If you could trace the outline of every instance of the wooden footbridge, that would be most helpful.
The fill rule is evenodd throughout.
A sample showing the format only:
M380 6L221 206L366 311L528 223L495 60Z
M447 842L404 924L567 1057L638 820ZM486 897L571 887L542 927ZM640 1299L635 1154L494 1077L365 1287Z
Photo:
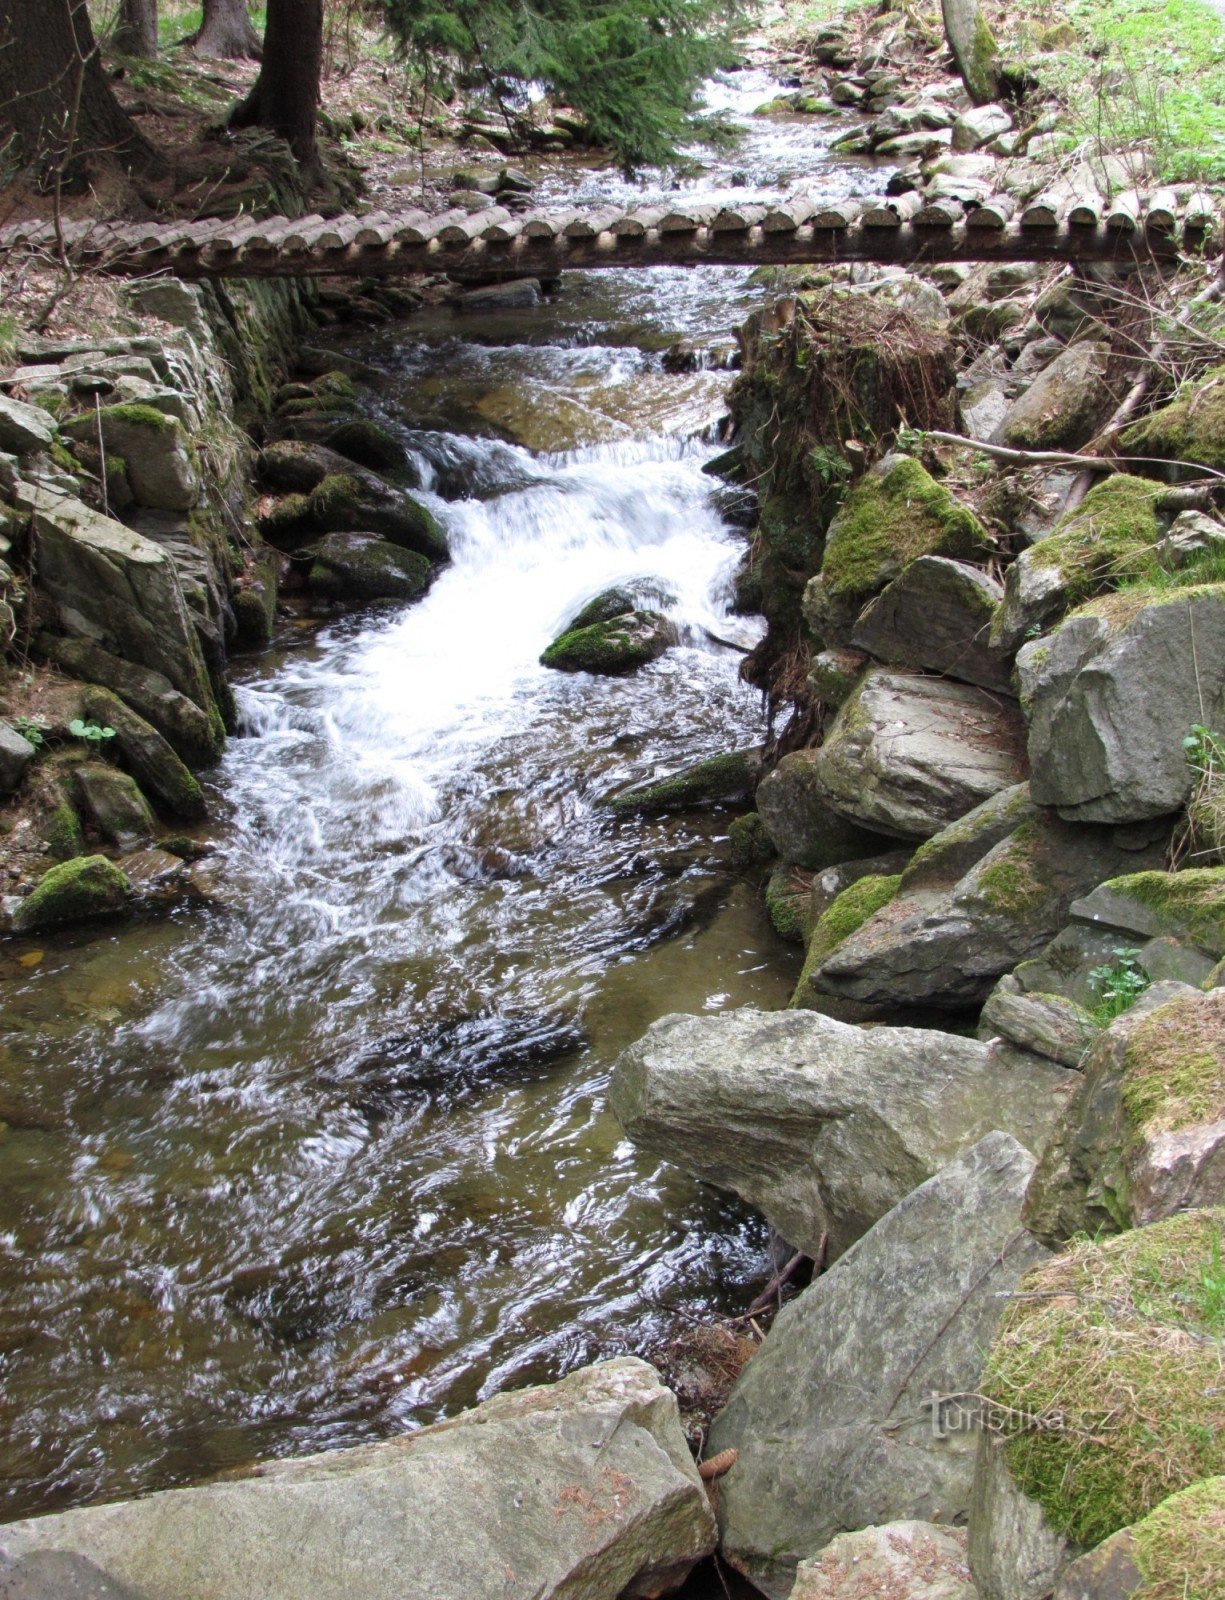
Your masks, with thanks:
M444 273L457 281L476 282L528 275L548 278L572 268L839 263L921 263L993 261L1160 262L1219 243L1221 222L1217 199L1205 192L1126 192L1113 198L1056 188L1023 204L1002 193L965 200L908 193L894 197L832 202L818 195L718 203L693 200L630 209L616 204L544 209L389 213L114 225L72 222L59 231L44 222L11 225L0 232L0 253L27 248L63 252L79 266L126 276L170 273L183 278L304 276L356 278Z

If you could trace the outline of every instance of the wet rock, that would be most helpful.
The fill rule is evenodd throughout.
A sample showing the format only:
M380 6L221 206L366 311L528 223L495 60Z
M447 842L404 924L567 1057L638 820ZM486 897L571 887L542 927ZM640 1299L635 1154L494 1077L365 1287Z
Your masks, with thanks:
M457 309L462 312L473 313L495 310L527 309L539 305L543 297L539 280L532 278L522 278L507 283L486 285L463 292L456 299Z
M446 534L430 511L422 504L368 471L353 469L344 473L328 475L309 495L309 520L316 529L329 533L362 532L372 534L440 563L450 559Z
M720 1483L719 1523L723 1548L730 1561L773 1597L788 1593L799 1562L815 1556L840 1533L908 1518L954 1523L964 1518L970 1501L976 1431L943 1429L931 1412L931 1396L973 1393L1003 1304L1022 1274L1045 1254L1019 1227L1020 1201L1033 1164L1030 1154L1005 1133L993 1132L902 1200L829 1271L781 1311L710 1433L707 1455L734 1447L739 1458Z
M897 897L829 955L810 975L815 990L874 1005L919 1004L957 1008L983 1002L1001 974L1043 951L1067 920L1071 904L1088 888L1136 858L1116 844L1109 829L1070 825L1048 812L1040 812L990 849L950 890L939 892L904 881ZM1160 850L1152 849L1144 864L1160 860Z
M424 593L430 582L432 571L430 562L422 555L364 533L333 533L313 547L308 583L312 593L330 600L368 601L381 599L414 600Z
M1124 822L1160 816L1180 808L1190 793L1193 778L1181 740L1202 717L1204 707L1225 699L1225 585L1180 591L1153 591L1146 605L1143 592L1120 597L1121 607L1089 608L1066 621L1050 639L1025 647L1017 661L1022 694L1029 707L1029 752L1034 800L1056 807L1063 816L1085 821Z
M256 461L256 474L261 484L270 491L280 494L307 495L330 475L351 471L349 460L340 452L322 445L299 440L273 440L261 450Z
M1044 1147L1078 1078L1062 1068L1032 1060L1022 1071L978 1041L924 1029L886 1027L864 1030L805 1010L770 1013L743 1010L712 1017L667 1016L618 1059L610 1086L610 1103L630 1139L719 1187L733 1191L762 1211L788 1242L815 1257L825 1239L831 1260L842 1254L897 1202L993 1129L1003 1129L1036 1151Z
M776 859L776 851L758 813L753 811L733 819L728 828L729 855L733 865L743 869L768 865Z
M980 1029L981 1037L1000 1036L1019 1048L1054 1061L1064 1067L1078 1069L1083 1065L1086 1053L1100 1032L1100 1028L1087 1011L1065 996L1039 993L1026 994L1014 978L1007 976L996 986L982 1011Z
M636 610L607 621L565 632L544 651L540 659L543 666L569 672L589 672L601 675L620 675L635 671L662 656L678 639L676 628L667 618L657 612Z
M90 442L100 429L107 450L123 459L136 504L154 509L187 510L198 504L202 486L188 451L186 433L177 419L149 405L120 404L106 407L65 424L64 431L70 437Z
M668 1592L715 1546L715 1529L704 1490L680 1429L675 1400L645 1363L627 1358L576 1371L558 1384L503 1394L445 1423L378 1444L262 1465L247 1477L9 1524L0 1531L0 1550L13 1559L52 1547L87 1557L114 1582L134 1585L144 1600L248 1600L253 1593L310 1595L313 1600L396 1600L423 1583L434 1600L466 1600L488 1594L491 1571L510 1594L602 1600Z
M39 652L70 674L95 685L105 685L148 721L165 739L190 768L210 766L219 756L225 738L219 722L177 689L164 674L124 660L86 638L60 638L43 633L37 637Z
M49 448L55 436L55 426L47 412L37 406L30 405L5 395L0 395L0 450L20 455Z
M159 674L207 715L213 709L213 698L196 631L187 610L174 559L156 543L72 499L41 490L22 489L19 493L20 506L32 514L41 592L56 610L62 630L125 660Z
M977 1600L966 1559L966 1532L930 1522L899 1521L836 1536L817 1559L800 1563L789 1600L866 1600L870 1597L906 1596L906 1600Z
M13 916L12 927L15 932L30 932L117 914L126 908L129 886L124 874L104 856L75 857L51 868L19 906Z
M74 776L79 806L103 835L121 849L129 850L153 835L156 825L152 812L139 787L129 775L97 762L88 762L75 767Z
M368 468L403 472L409 465L408 453L402 443L387 429L369 418L355 418L336 427L327 437L327 447L352 461Z
M1205 992L1175 983L1154 984L1096 1040L1085 1062L1083 1080L1067 1110L1061 1134L1044 1155L1026 1197L1025 1224L1048 1244L1062 1244L1081 1230L1094 1234L1143 1226L1192 1207L1219 1205L1225 1200L1225 990Z
M81 706L84 717L115 729L114 747L120 762L145 792L169 815L184 821L201 821L207 813L203 792L194 776L160 733L111 691L88 684L82 692Z
M757 788L756 803L767 833L783 862L814 870L879 853L888 846L882 835L859 825L834 808L818 776L819 751L803 750L787 754Z
M752 796L762 766L762 752L758 746L700 760L670 776L630 788L608 798L604 803L616 816L656 815L702 807L748 801Z
M186 890L188 866L179 856L159 848L150 848L122 856L117 864L128 880L133 900L154 904L174 902Z
M1023 729L1019 713L978 688L940 679L912 676L873 667L853 696L842 706L814 760L816 785L830 805L859 826L897 837L926 839L994 794L1025 777L1021 744Z
M1077 449L1088 442L1111 411L1114 403L1106 382L1109 359L1109 346L1085 339L1064 349L1013 403L995 435L995 442L1014 448L1036 450Z
M235 649L260 649L271 642L275 634L279 576L278 560L272 552L256 550L250 556L231 593L230 600L235 622Z
M1118 576L1135 575L1161 534L1156 505L1158 490L1150 482L1118 474L1091 491L1078 510L1062 518L1052 533L1019 556L1006 573L1004 598L993 624L990 642L992 649L1004 653L1015 651L1073 608L1109 586Z
M0 720L0 796L8 796L19 786L36 752L34 746L7 722Z
M142 1600L136 1590L114 1581L91 1561L69 1552L57 1550L36 1550L18 1560L0 1556L0 1597L4 1600Z
M584 629L637 611L664 610L676 603L675 593L656 580L644 578L617 585L602 591L585 604L566 623L562 631L567 632Z
M852 645L891 665L923 669L998 692L1010 693L1011 657L991 646L989 637L994 614L1003 594L1002 586L978 568L943 557L927 555L912 562L859 617L852 634Z

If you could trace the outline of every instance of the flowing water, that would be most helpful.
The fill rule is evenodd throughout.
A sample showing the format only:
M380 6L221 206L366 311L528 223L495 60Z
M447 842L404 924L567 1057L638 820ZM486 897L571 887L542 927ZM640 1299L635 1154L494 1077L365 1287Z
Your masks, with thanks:
M673 1329L672 1306L696 1312L734 1307L766 1266L764 1228L741 1208L627 1145L603 1102L610 1063L660 1014L785 1003L797 963L764 922L756 890L726 867L726 814L614 823L598 802L611 789L763 737L760 704L737 680L744 623L727 617L728 578L744 546L702 464L711 455L727 372L665 373L658 352L674 337L723 337L758 297L741 271L577 274L542 308L479 319L435 311L349 347L383 369L369 407L404 432L455 555L424 601L312 628L288 626L278 648L235 668L242 724L213 780L218 866L231 905L39 944L11 943L0 956L0 1511L7 1516L195 1480L258 1457L357 1443L436 1419L505 1386L549 1378L598 1355L650 1348ZM651 577L669 592L683 644L631 679L548 673L538 653L584 600L625 577ZM820 169L825 158L810 124L762 122L713 181ZM711 91L735 112L769 95L767 82L744 74ZM606 173L572 172L566 191L605 195L624 186ZM829 168L831 191L879 184L879 176Z

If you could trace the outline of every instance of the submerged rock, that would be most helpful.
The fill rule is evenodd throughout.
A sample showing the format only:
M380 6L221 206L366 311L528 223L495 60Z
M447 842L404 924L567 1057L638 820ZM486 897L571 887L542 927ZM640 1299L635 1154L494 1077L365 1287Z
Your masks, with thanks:
M603 803L616 815L654 815L709 806L746 801L751 798L762 765L762 753L759 746L702 759L667 777L633 787L611 796Z
M26 1561L37 1551L56 1549L87 1558L119 1585L131 1585L144 1600L250 1600L250 1596L309 1596L311 1600L402 1600L405 1593L428 1593L432 1600L476 1600L492 1593L531 1600L605 1600L668 1593L714 1545L716 1534L706 1495L681 1431L675 1400L645 1362L626 1358L579 1370L557 1384L507 1393L446 1422L378 1444L262 1464L245 1477L0 1526L0 1553Z
M772 1013L742 1010L711 1017L671 1016L658 1022L617 1060L610 1088L610 1103L630 1139L719 1187L731 1190L759 1209L790 1243L815 1257L825 1242L830 1259L840 1255L894 1204L992 1129L1004 1129L1036 1152L1044 1148L1079 1078L1037 1058L1020 1062L977 1041L932 1030L890 1027L863 1029L803 1010Z
M788 1593L800 1561L814 1557L840 1533L907 1518L955 1522L965 1517L971 1494L976 1427L945 1427L931 1397L955 1397L976 1392L984 1352L1014 1284L1046 1253L1019 1226L1020 1201L1033 1164L1030 1154L1005 1133L992 1132L896 1205L833 1268L782 1310L710 1432L707 1455L735 1448L739 1457L720 1483L718 1516L724 1553L772 1597Z
M544 651L540 659L542 665L566 672L584 672L613 676L632 672L657 659L679 640L675 625L660 613L651 611L632 611L603 622L565 632Z
M130 886L121 870L101 854L67 860L50 869L14 913L12 925L15 932L28 932L116 914L125 908Z

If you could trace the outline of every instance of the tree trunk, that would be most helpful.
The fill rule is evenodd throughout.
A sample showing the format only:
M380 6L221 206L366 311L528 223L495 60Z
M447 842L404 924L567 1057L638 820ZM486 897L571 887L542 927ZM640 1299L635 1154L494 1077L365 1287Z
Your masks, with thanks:
M287 140L308 181L318 181L322 175L316 139L323 48L323 0L269 0L261 71L249 95L235 109L230 119L232 127L260 126L268 128Z
M157 164L155 152L117 102L102 67L85 0L0 0L0 142L11 136L18 161L41 177L66 166L78 174L91 156L108 155L131 167L151 168ZM1 47L9 41L20 41L20 49Z
M987 104L999 98L1000 89L998 53L994 37L983 16L979 0L942 0L942 12L946 37L968 93L975 105Z
M204 0L202 26L192 42L194 50L198 55L232 59L259 59L261 52L260 39L249 17L246 0Z
M132 56L153 59L158 53L157 0L121 0L118 21L114 31L113 42L116 50Z

